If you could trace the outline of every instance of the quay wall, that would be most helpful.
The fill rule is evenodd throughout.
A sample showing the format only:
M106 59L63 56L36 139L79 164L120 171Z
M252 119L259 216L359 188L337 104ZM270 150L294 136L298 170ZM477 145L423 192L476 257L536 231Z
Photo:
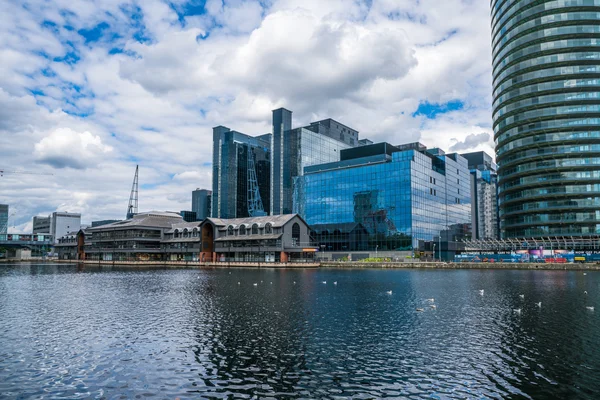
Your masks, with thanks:
M600 263L499 263L470 263L466 262L456 263L432 262L321 262L320 268L360 268L399 269L471 269L494 270L498 269L515 270L571 270L575 271L588 270L600 270Z

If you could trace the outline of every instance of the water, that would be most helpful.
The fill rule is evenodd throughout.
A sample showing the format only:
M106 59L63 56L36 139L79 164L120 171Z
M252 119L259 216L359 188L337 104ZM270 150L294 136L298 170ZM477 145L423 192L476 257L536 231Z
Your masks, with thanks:
M600 387L600 273L552 271L404 270L140 270L52 265L0 265L0 398L160 398L357 398L597 398ZM435 310L428 300L434 298Z

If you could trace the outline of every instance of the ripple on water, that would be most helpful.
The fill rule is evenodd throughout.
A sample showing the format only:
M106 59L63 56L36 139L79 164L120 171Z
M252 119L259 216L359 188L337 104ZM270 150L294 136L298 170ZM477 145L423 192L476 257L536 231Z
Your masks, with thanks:
M597 315L584 307L597 304L600 275L591 271L587 276L560 271L292 271L237 269L229 271L84 269L37 266L3 266L0 275L0 392L3 398L251 398L458 398L593 398L600 384L600 328ZM323 285L323 281L340 283Z

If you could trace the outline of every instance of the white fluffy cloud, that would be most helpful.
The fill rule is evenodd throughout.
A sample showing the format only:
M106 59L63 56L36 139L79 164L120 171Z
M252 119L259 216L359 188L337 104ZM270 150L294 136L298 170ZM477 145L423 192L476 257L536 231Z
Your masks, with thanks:
M208 0L204 6L182 0L112 1L97 2L50 0L30 0L26 6L0 3L0 147L3 151L0 167L14 166L24 170L43 170L52 176L21 175L0 177L0 203L9 203L18 214L16 224L26 229L33 215L57 210L82 211L84 221L124 216L135 165L140 165L140 209L188 210L193 188L211 186L212 126L223 125L251 134L269 133L271 110L282 106L294 111L294 125L306 124L313 120L332 117L360 130L361 136L397 144L418 139L429 146L492 150L493 142L468 139L469 135L491 132L491 67L488 2L470 0L244 0ZM433 118L414 114L421 103L442 104L459 100L465 107Z
M55 168L65 168L84 169L95 166L108 153L113 151L112 147L103 144L100 137L87 131L80 133L68 128L58 128L45 137L34 146L34 155L39 163L46 164Z

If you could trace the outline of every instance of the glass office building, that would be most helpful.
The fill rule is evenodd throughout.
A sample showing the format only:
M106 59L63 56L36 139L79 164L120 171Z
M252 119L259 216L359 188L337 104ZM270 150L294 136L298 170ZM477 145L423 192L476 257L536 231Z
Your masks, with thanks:
M414 250L435 244L442 242L442 255L446 258L463 239L470 236L471 209L470 200L470 176L467 160L456 154L446 154L438 149L428 150L418 143L396 147L386 143L380 143L342 150L340 161L336 162L305 167L303 176L297 177L294 195L294 211L300 214L314 231L315 238L323 247L323 251L373 251Z
M213 182L211 216L217 218L240 218L266 215L269 209L270 189L270 177L271 165L270 158L271 134L252 137L239 132L233 131L226 127L218 126L213 129Z
M202 189L197 189L192 192L192 207L191 211L196 212L195 221L201 221L209 217L210 217L211 203L211 199L212 193L210 190Z
M504 237L531 237L596 235L600 232L600 0L595 0L492 0L493 96L493 114L498 168L501 229Z
M305 167L325 163L340 161L340 150L358 146L358 132L332 119L328 119L311 123L309 126L292 129L292 112L283 108L273 110L273 122L271 176L271 215L283 215L293 213L293 195L295 178L302 175Z
M5 204L0 204L0 234L7 234L8 228L8 226L9 206Z

